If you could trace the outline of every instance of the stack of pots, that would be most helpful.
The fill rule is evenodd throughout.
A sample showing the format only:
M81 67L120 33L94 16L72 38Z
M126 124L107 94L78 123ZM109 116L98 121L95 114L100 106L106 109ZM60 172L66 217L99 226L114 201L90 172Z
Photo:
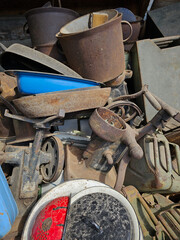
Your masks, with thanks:
M36 8L26 12L25 17L26 17L29 30L32 42L32 46L37 50L54 58L60 61L64 61L64 56L62 53L60 46L58 46L56 37L55 35L60 28L69 22L73 20L79 16L80 15L76 12L72 10L64 8L54 7L49 6L47 7Z
M131 37L132 33L132 28L130 24L126 21L122 21L122 14L118 14L118 10L111 9L109 10L104 10L96 13L100 14L104 13L108 15L108 21L98 26L89 29L89 22L92 15L90 14L80 17L72 21L61 28L59 33L56 34L62 47L68 62L71 68L81 75L82 77L95 80L99 82L106 83L114 83L120 76L120 82L118 81L119 85L125 77L125 64L124 47L123 42L127 40ZM121 22L128 24L131 32L129 37L123 41L122 28Z

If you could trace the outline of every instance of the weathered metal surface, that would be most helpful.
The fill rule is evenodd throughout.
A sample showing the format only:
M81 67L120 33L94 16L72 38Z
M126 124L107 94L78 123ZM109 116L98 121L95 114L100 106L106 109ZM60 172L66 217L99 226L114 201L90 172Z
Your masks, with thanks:
M70 146L66 145L66 150L64 177L65 180L76 179L83 179L83 178L87 179L96 180L106 184L112 187L114 187L116 179L117 173L116 175L116 171L114 167L107 173L104 173L91 168L87 167L85 162L82 158L83 150L73 146Z
M53 126L57 125L56 121L55 120L59 119L59 120L65 116L65 111L61 109L59 110L58 114L51 116L47 118L36 119L32 119L19 115L9 113L9 112L6 108L5 115L5 116L13 119L25 122L30 123L34 125L33 127L37 129L41 129L45 130L46 129L50 129L52 125Z
M109 21L99 26L94 28L88 29L88 19L85 24L80 22L85 18L89 19L89 14L84 16L73 21L60 30L60 34L57 36L61 44L66 57L70 67L76 71L84 77L95 80L101 82L106 82L114 79L124 72L125 68L125 62L123 41L121 25L122 15L115 17ZM82 27L76 31L78 24L82 24ZM87 26L83 25L87 24ZM81 42L81 44L78 43Z
M31 124L26 122L21 121L13 120L14 132L15 130L16 143L19 142L24 141L33 140L35 136L35 130ZM7 119L9 119L8 117Z
M54 115L58 113L59 109L64 109L66 113L75 112L77 111L91 109L103 106L105 105L110 95L111 88L95 88L91 89L87 89L72 91L68 91L51 93L43 94L39 94L32 96L22 97L13 101L16 107L26 116L32 118L42 117Z
M135 90L138 91L144 83L149 84L149 90L153 92L157 96L180 111L180 103L179 98L180 86L179 82L180 74L179 59L180 51L180 47L178 42L180 39L179 35L174 37L155 39L151 40L149 39L138 41L136 42L136 46L133 50L132 67L134 74L134 80ZM156 110L152 108L152 107L146 99L141 97L137 101L138 105L143 109L147 122L156 114ZM170 121L164 130L166 131L177 127L179 124L174 121ZM168 88L168 94L166 93Z
M15 77L12 77L2 72L0 72L0 88L1 94L6 100L11 101L13 101L11 100L17 97L16 89L17 85L17 81Z
M159 8L148 12L147 25L147 32L146 36L153 38L162 37L172 36L179 35L180 33L180 27L178 23L178 21L180 17L180 4L179 2L172 4L174 2L172 1L171 0L172 3L167 5L168 6L161 7L157 7ZM154 2L157 3L157 1Z
M179 239L180 231L180 215L179 208L180 204L179 203L175 203L166 196L164 196L158 193L153 194L147 193L143 193L142 196L149 206L154 214L161 223L169 237L168 239Z
M128 79L132 77L133 73L131 70L124 70L119 76L114 79L109 81L105 83L107 85L105 86L115 87L119 86L125 79Z
M128 199L135 211L141 227L144 239L145 240L153 239L151 240L157 239L161 240L170 239L169 237L164 230L162 225L155 215L154 214L151 209L143 198L135 187L131 186L127 186L122 189L122 191L126 198Z
M8 145L6 146L5 151L3 155L3 163L12 168L12 172L9 177L10 181L11 189L18 205L20 212L19 216L15 224L14 230L21 231L23 227L22 223L27 216L32 206L37 199L38 193L38 186L42 181L44 176L45 181L49 181L54 180L59 176L59 173L63 166L63 158L64 154L62 144L60 140L55 138L59 144L57 144L58 149L54 148L54 152L49 150L45 144L45 149L41 150L41 147L43 139L44 128L52 125L47 122L53 120L54 117L51 117L44 120L40 120L40 123L34 123L34 126L37 128L34 143L33 141L32 146L28 147ZM46 174L48 168L49 174L45 175L40 172L40 165L42 171L43 167L41 166L45 166ZM60 111L59 115L63 118L63 111ZM58 157L55 156L55 150L58 154ZM58 160L58 164L54 163ZM12 117L14 115L8 114ZM60 153L62 158L60 160ZM54 165L56 165L55 168L54 170ZM62 151L61 154L59 151Z
M136 126L140 126L139 125L143 119L143 114L141 110L135 103L128 101L116 101L114 102L109 104L105 107L107 108L119 115L126 123L131 122L129 123ZM139 124L137 125L137 116L139 116Z
M144 151L144 158L137 160L133 159L128 166L126 175L125 180L125 184L127 185L133 182L134 186L139 190L144 192L155 191L167 193L178 192L180 191L179 180L180 182L180 150L178 145L174 144L168 142L164 135L160 134L149 136L147 135L144 139L140 141L140 145L141 145Z
M30 148L21 146L21 147L14 146L12 145L8 145L10 146L6 146L4 155L5 159L5 161L3 164L3 168L4 166L8 169L12 169L12 173L9 174L8 177L11 190L18 206L19 212L19 214L12 228L11 233L12 231L15 235L22 231L22 230L24 226L25 219L26 219L28 215L30 210L37 199L37 194L35 194L29 198L26 196L22 194L22 187L23 183L22 181L23 173L24 173L26 177L26 174L29 170L28 159L30 156ZM50 158L49 154L43 155L43 153L39 155L39 159L43 160L42 162L43 164L45 160L48 162ZM35 182L31 181L30 183L29 181L29 190L34 187ZM40 184L39 183L39 179L37 179L37 184ZM37 176L35 173L33 177ZM39 174L39 168L36 172L38 171ZM37 191L38 189L38 185L37 186Z
M37 46L35 48L36 50L41 52L61 62L66 63L67 63L65 56L60 48L59 44L56 41L55 43L51 43Z
M178 240L180 235L180 213L179 209L180 205L179 203L175 203L166 197L158 193L152 195L148 194L143 194L142 197L147 201L148 205L150 205L153 212L162 224L169 235L170 239L176 239ZM151 196L151 200L149 201L148 202L149 196Z
M18 70L32 70L42 72L54 73L58 73L72 77L76 77L81 78L81 76L70 68L62 63L44 54L29 47L19 44L13 44L5 50L6 51L2 53L0 57L0 63L4 69L9 70L15 69Z
M123 119L112 111L106 108L99 108L94 111L89 120L90 125L94 133L101 138L107 141L111 142L115 142L119 140L123 141L121 142L127 145L129 149L129 154L137 159L141 159L143 155L143 152L141 148L137 143L135 139L136 136L138 136L138 132L134 129L132 129L128 124L127 125Z
M52 43L56 41L56 37L55 35L59 30L64 25L78 17L79 15L78 13L70 9L54 7L43 7L39 8L36 8L32 9L25 13L25 17L26 17L33 46L39 46L43 44Z
M17 86L17 82L15 78L9 76L2 72L0 74L0 114L0 138L5 138L9 137L14 136L14 129L12 120L5 117L4 116L4 112L7 107L10 107L11 110L11 106L8 101L10 101L16 97L16 94L15 89Z
M108 104L112 102L114 98L115 98L121 95L127 95L128 93L128 91L127 84L124 80L120 85L115 87L111 87L111 91L110 98L108 100Z
M42 151L46 152L51 154L51 159L50 163L46 164L42 164L40 167L41 174L44 182L52 182L56 181L59 177L63 169L64 165L64 150L63 145L61 141L58 137L54 136L52 137L47 139L44 143L42 147Z
M94 111L89 120L89 123L94 133L104 140L111 142L115 142L119 140L121 138L125 131L126 127L126 125L122 118L121 118L116 114L110 110L106 108L99 108Z
M6 115L11 118L17 119L23 121L33 123L35 128L36 128L36 132L34 140L31 147L28 149L23 150L19 147L22 156L19 160L19 161L23 161L23 165L24 167L22 172L21 173L21 185L19 191L19 197L22 198L36 198L38 193L38 184L42 181L42 177L39 172L39 169L40 165L45 164L54 165L50 163L51 159L56 157L51 153L51 156L48 151L46 152L41 151L41 147L45 131L45 130L50 128L55 120L58 118L63 118L65 114L64 110L60 110L58 115L49 117L50 118L42 119L36 119L34 120L30 119L20 116L11 114L7 111ZM42 176L45 176L45 181L50 180L50 182L52 177L56 177L57 172L59 170L60 166L59 165L56 169L57 171L53 171L53 168L50 168L51 172L50 171L51 178L46 177L45 174ZM12 156L7 154L6 159L6 163L12 163L17 154L12 154ZM46 150L48 150L47 147Z
M121 160L118 171L118 175L115 188L120 191L123 185L125 176L126 170L131 158L128 154L128 149L126 146L126 144L129 148L130 155L137 159L141 159L143 155L143 151L137 143L136 141L138 141L143 138L147 133L152 134L157 131L157 129L161 130L165 127L169 120L173 118L179 121L179 112L175 109L171 107L167 104L157 97L153 95L147 90L147 85L142 90L137 93L131 95L123 96L118 97L124 99L131 99L135 97L139 96L144 93L148 98L152 105L160 110L155 116L148 124L141 128L136 132L126 123L127 131L124 131L123 137L119 141L112 143L104 141L100 141L97 137L93 137L86 150L83 154L83 158L87 160L87 164L93 168L106 172L112 167L112 164L108 164L108 160L112 161L113 158L113 164L117 163ZM107 150L112 152L111 155L112 159L109 159L105 156L104 152L107 152ZM138 165L140 160L136 160L136 168ZM144 177L140 180L143 184ZM177 166L176 169L180 169ZM144 172L144 169L141 170Z
M165 135L169 142L176 143L174 144L180 145L180 128L176 128L178 129L174 129L173 131L167 132L167 134L165 134Z
M136 16L136 21L129 21L131 25L133 30L132 32L132 36L124 43L124 47L125 51L130 51L133 46L138 39L140 32L143 22L142 18L138 16ZM123 37L124 39L128 37L130 33L130 29L129 28L126 24L122 24Z
M157 216L157 217L161 222L172 238L178 240L180 235L180 214L179 210L180 204L176 204L172 206L169 209L161 211Z
M104 172L109 172L113 166L117 161L118 158L121 158L125 150L126 152L127 150L126 145L123 144L119 141L112 143L105 141L95 135L92 135L91 140L86 149L83 153L83 159L85 159L86 165L87 166L99 171ZM114 162L112 163L114 164L109 164L107 159L104 153L106 153L108 151L110 152Z
M4 138L11 137L15 135L13 124L13 121L12 120L5 117L4 116L5 109L7 108L6 106L2 105L0 105L0 138Z

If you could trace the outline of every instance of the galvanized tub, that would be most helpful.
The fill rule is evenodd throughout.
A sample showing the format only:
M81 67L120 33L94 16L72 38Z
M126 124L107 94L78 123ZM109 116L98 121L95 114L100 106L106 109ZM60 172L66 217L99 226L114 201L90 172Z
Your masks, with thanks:
M105 10L96 13L107 13L109 17L107 22L96 27L89 28L89 20L92 14L88 14L73 21L67 24L61 28L59 33L56 35L59 40L64 52L68 62L71 68L75 70L82 76L86 78L95 80L101 82L106 82L114 79L124 72L125 68L125 62L124 51L121 21L122 23L122 14L118 14L117 10Z
M76 12L70 9L55 7L40 7L42 8L38 8L32 9L25 13L25 17L26 17L33 46L39 46L44 44L56 42L56 38L55 35L60 28L69 22L73 20L79 16L80 15Z
M80 89L68 91L65 91L49 93L40 94L23 97L13 100L13 102L18 109L26 116L32 118L44 117L58 114L60 109L64 109L66 113L74 112L79 111L101 107L105 105L110 95L111 88L89 87L91 88Z

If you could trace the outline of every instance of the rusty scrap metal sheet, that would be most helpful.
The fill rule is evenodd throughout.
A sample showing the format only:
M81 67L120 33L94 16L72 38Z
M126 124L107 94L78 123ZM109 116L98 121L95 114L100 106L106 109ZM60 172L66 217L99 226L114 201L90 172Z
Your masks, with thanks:
M39 94L31 96L23 97L13 100L13 102L18 109L26 116L32 118L44 117L54 115L58 113L60 109L64 109L66 113L74 112L84 110L96 108L100 107L105 105L108 99L110 94L111 88L95 88L91 89L88 89L71 91L67 91L51 93L43 94Z

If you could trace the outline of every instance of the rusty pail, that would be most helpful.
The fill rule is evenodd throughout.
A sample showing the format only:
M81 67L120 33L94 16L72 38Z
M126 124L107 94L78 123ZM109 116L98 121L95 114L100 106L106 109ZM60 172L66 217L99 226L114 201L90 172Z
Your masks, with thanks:
M80 74L82 76L89 79L93 79L100 82L106 82L114 79L124 72L125 68L125 62L124 51L121 21L122 23L122 14L118 15L118 11L112 9L108 10L104 10L96 13L108 13L108 21L98 26L90 28L89 23L92 14L88 14L84 16L78 18L72 21L61 28L59 33L55 34L59 40L64 52L70 67ZM130 27L131 31L132 29L131 25L127 22L126 22Z
M57 39L55 35L59 30L64 25L78 17L79 15L78 13L70 9L55 7L42 7L38 8L32 9L27 12L26 12L25 16L27 20L28 25L31 38L33 47L39 46L50 43L55 43Z

